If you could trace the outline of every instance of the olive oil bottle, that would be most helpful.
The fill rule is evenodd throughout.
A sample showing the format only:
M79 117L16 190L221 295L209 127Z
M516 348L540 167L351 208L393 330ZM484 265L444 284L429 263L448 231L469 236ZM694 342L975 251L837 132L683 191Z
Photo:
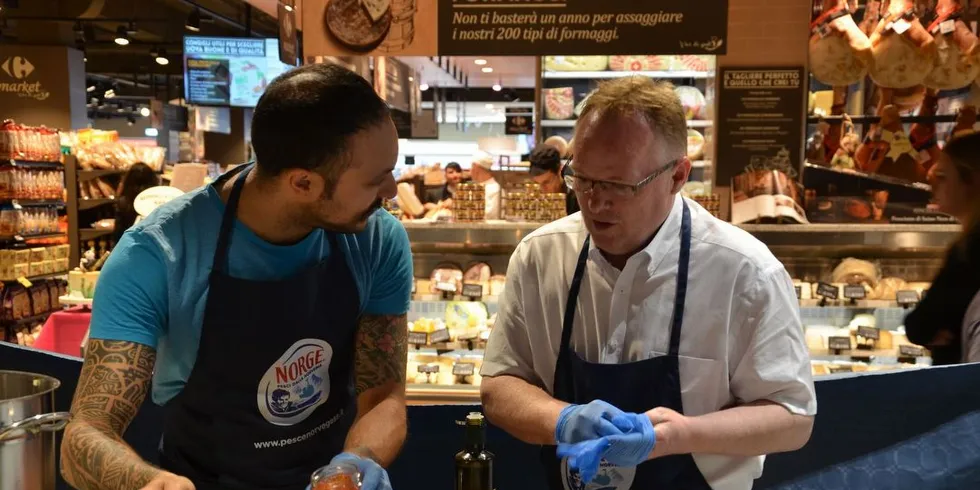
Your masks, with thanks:
M455 490L493 490L493 461L494 455L485 449L486 439L486 422L484 416L478 412L472 412L466 416L466 421L460 424L465 426L465 447L455 455L455 467L456 471Z

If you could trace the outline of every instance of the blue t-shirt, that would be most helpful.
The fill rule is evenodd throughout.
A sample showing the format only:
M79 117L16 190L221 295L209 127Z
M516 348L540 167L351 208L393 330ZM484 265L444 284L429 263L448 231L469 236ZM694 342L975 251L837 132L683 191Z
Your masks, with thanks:
M157 348L157 357L152 396L155 403L162 405L179 393L190 374L197 355L208 291L208 281L225 206L214 186L206 186L181 196L162 206L123 235L103 268L95 294L90 338L134 342ZM337 235L337 243L343 251L358 287L362 313L384 315L405 314L409 307L413 274L410 246L406 231L396 219L384 210L379 210L369 220L366 230L357 234ZM229 253L229 272L232 277L253 280L273 280L285 278L333 254L329 238L323 230L316 230L299 243L283 246L267 243L240 222L236 221Z

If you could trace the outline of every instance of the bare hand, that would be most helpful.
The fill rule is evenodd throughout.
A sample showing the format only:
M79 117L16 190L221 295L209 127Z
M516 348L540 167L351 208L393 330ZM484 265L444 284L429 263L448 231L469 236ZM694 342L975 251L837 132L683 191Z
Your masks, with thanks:
M189 479L167 472L161 472L140 490L195 490L195 486Z
M688 418L673 410L663 407L657 407L644 413L649 417L654 428L656 442L653 450L650 454L650 459L656 458L673 454L685 454L691 452L685 449L688 438Z

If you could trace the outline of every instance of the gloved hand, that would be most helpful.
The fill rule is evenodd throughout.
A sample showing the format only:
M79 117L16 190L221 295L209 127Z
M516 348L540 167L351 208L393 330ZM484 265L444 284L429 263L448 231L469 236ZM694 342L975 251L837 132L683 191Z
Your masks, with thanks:
M559 458L567 458L568 467L578 472L583 484L589 483L598 473L600 462L602 458L602 453L608 449L610 444L608 438L604 437L585 441L573 444L567 443L560 443L557 450L557 454Z
M624 430L622 435L609 435L607 438L609 442L609 447L601 457L615 466L636 466L646 461L656 442L655 432L650 418L644 413L637 414L633 413L626 413L614 418L613 424Z
M340 454L333 458L330 464L348 463L357 466L361 474L361 490L391 490L391 486L387 472L378 463L371 459L358 456L354 454L345 452Z
M623 411L601 400L595 400L585 405L569 405L562 410L559 416L555 431L555 440L560 443L577 443L590 440L609 435L620 435L631 429L633 425L625 425L622 429L616 426L614 422L617 416L626 415ZM621 423L626 424L627 420L622 418Z

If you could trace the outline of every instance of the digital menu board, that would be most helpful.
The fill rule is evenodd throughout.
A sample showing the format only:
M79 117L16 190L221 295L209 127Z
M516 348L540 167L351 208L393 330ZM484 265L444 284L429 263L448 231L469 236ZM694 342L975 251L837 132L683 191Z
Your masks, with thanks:
M276 77L292 67L279 61L278 39L202 37L184 36L184 81L185 97L189 104L249 107L254 107L267 86Z

